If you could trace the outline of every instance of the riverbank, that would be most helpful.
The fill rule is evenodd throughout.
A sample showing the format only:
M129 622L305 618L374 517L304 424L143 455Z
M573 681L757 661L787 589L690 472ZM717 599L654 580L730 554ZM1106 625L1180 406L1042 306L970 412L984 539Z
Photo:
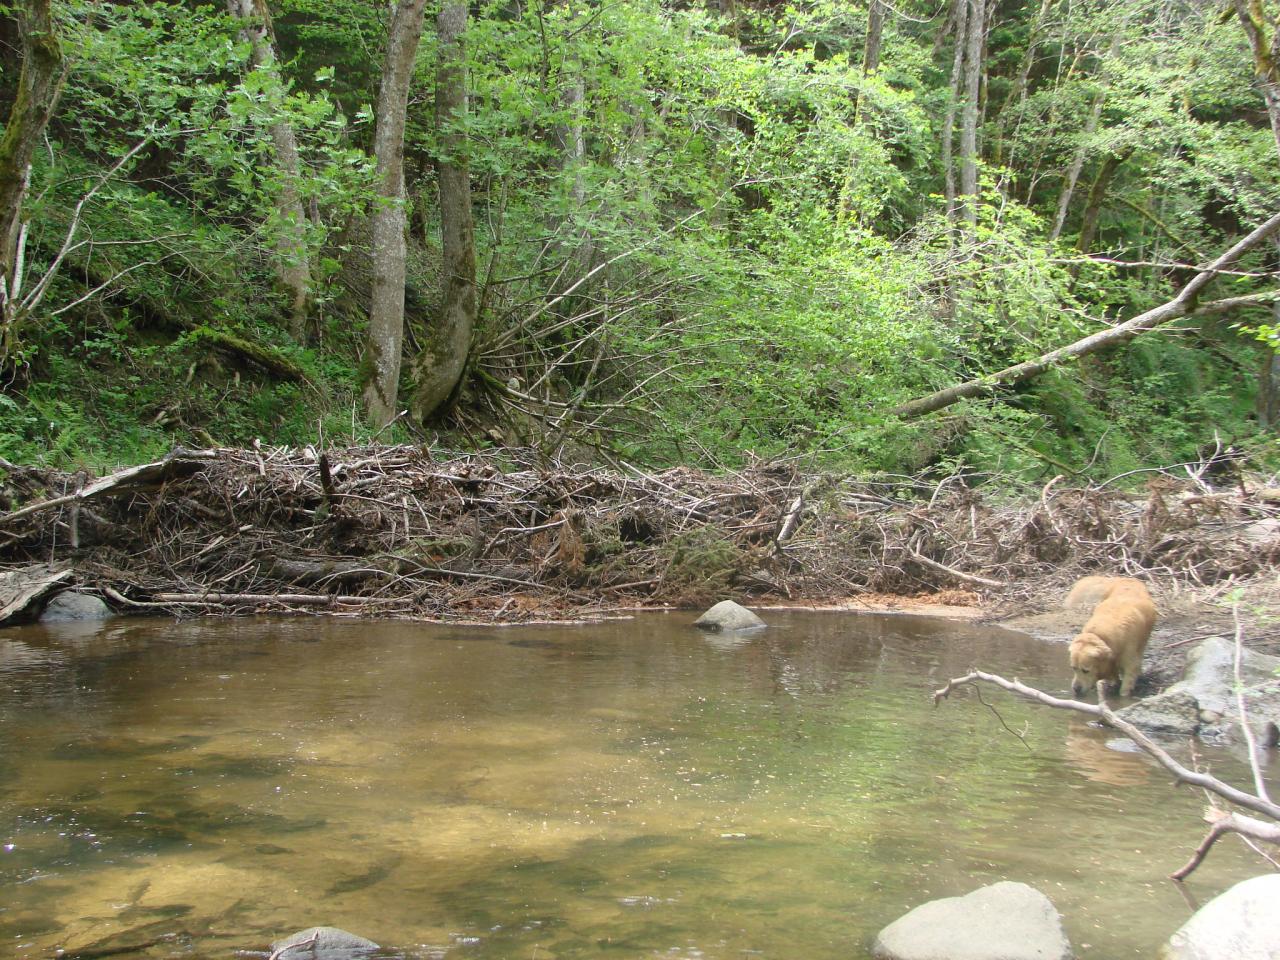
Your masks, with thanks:
M1226 488L1156 472L1141 489L1052 484L1022 497L992 485L971 489L961 479L871 478L808 474L795 463L760 463L741 473L711 474L681 467L653 473L621 462L605 469L555 462L521 448L466 455L405 446L317 449L258 446L247 449L177 450L165 459L97 478L0 462L0 562L10 571L38 566L61 573L59 585L95 591L117 610L189 616L281 612L501 623L590 618L639 607L698 607L729 596L751 606L835 606L993 619L1046 636L1069 635L1071 626L1047 614L1079 575L1102 572L1142 576L1151 583L1165 615L1156 637L1226 615L1214 605L1238 585L1249 584L1246 599L1264 598L1280 564L1280 511L1265 483L1242 482Z

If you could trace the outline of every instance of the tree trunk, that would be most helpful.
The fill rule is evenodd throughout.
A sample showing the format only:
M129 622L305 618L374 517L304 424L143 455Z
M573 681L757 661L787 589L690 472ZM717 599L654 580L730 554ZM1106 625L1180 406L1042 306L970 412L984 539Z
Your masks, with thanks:
M964 98L961 116L960 151L960 193L966 198L963 202L965 219L972 225L976 225L978 185L978 145L979 101L981 92L982 58L986 19L985 0L968 0L967 29L965 33Z
M1254 59L1254 70L1267 111L1274 138L1280 152L1280 26L1267 15L1261 0L1233 0L1233 6L1250 43ZM1266 36L1269 28L1272 36Z
M430 330L422 350L415 359L413 411L416 418L423 421L444 405L460 382L469 354L477 310L476 272L473 212L470 191L467 136L464 128L467 106L464 35L468 13L466 0L444 0L437 19L438 53L436 116L441 155L438 162L444 292L439 325Z
M864 80L879 69L886 8L882 0L871 0L868 15L868 24L861 75ZM863 107L862 97L858 96L855 106L855 126L860 120Z
M953 150L953 142L956 113L960 98L960 90L963 74L967 38L968 0L954 0L955 43L947 104L943 124L941 150L941 158L944 171L944 187L948 220L953 220L955 215L957 190Z
M861 75L864 80L879 69L885 10L883 0L871 0L868 16L868 24ZM844 181L838 202L838 222L845 222L852 212L853 189L857 172L855 166L856 155L851 153L848 162ZM855 91L853 102L853 125L855 129L861 127L865 98L860 91Z
M1259 426L1265 431L1274 432L1280 427L1280 356L1271 346L1265 346L1259 372L1256 409ZM1273 323L1280 323L1280 301L1273 307Z
M371 218L372 289L366 347L366 377L364 400L369 419L379 428L396 418L404 323L404 299L406 271L404 145L407 103L416 53L422 33L426 0L396 0L389 24L387 46L376 109L377 114L374 138L377 184L377 194Z
M1105 329L1068 345L1049 352L1036 359L1015 365L981 378L962 383L895 407L892 413L908 419L931 413L965 399L989 394L999 387L1027 380L1064 361L1092 353L1104 347L1126 342L1156 326L1196 312L1196 301L1203 289L1222 271L1264 240L1280 231L1279 213L1250 233L1198 274L1170 301L1116 326ZM1227 299L1200 308L1203 313L1219 313L1245 306L1257 306L1275 301L1280 292L1270 291L1266 293Z
M1104 201L1111 182L1116 172L1129 156L1133 150L1124 150L1119 153L1108 154L1092 183L1082 217L1080 230L1076 244L1077 251L1086 255L1091 251ZM1072 267L1073 277L1078 271L1078 267Z
M1057 240L1063 230L1078 181L1088 156L1089 140L1096 131L1100 119L1104 101L1104 96L1100 91L1094 98L1090 113L1082 133L1082 139L1068 168L1059 198L1054 222L1049 238L1051 242Z
M1043 25L1053 0L1042 0L1040 8L1030 28L1026 48L1019 69L1014 89L1002 106L997 122L993 145L995 165L1001 165L1004 161L1006 118L1010 113L1011 105L1015 104L1020 118L1028 93L1030 73L1035 61L1035 52L1038 47Z
M3 326L3 341L0 345L0 356L7 357L11 343L12 308L20 291L14 287L20 284L21 211L29 183L32 160L58 101L65 75L65 63L60 42L52 22L51 0L28 0L19 10L23 57L15 98L0 143L0 308Z
M277 284L288 299L288 329L295 339L301 341L306 336L306 323L312 301L312 283L306 237L307 221L299 187L302 180L301 162L293 126L281 118L273 122L269 130L282 179L277 200L277 214L280 222L275 267ZM269 9L265 0L226 0L229 12L246 23L240 34L251 46L250 60L252 67L278 75L278 62Z

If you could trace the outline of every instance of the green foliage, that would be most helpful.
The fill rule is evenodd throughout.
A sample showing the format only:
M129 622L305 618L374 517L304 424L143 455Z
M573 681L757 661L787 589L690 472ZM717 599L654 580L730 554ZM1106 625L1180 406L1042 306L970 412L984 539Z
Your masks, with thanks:
M1156 334L1056 370L998 396L905 425L887 412L898 402L1024 361L1167 300L1187 275L1280 205L1280 169L1240 27L1212 5L1145 0L999 3L992 16L984 74L982 191L974 225L946 216L941 142L955 37L935 6L904 0L889 11L879 72L862 75L866 7L820 0L784 7L739 7L731 19L697 6L629 0L608 5L485 3L474 9L468 34L470 113L441 121L466 133L484 294L470 381L448 426L465 427L456 442L486 442L492 427L553 448L571 438L634 461L734 466L754 457L798 457L839 469L914 473L944 466L1036 482L1058 473L1105 476L1190 456L1214 435L1250 435L1257 347L1232 331L1241 324L1268 345L1279 339L1260 313ZM0 404L0 455L87 466L154 456L172 442L302 442L369 435L356 416L368 267L361 216L372 194L371 123L385 41L385 3L282 0L272 5L278 59L254 67L244 25L213 3L56 4L74 66L27 200L29 277L42 277L76 228L43 308L15 332L22 351ZM434 40L427 28L412 94L406 150L412 229L410 331L423 343L440 293L433 186L442 141L434 110ZM292 187L308 213L301 244L316 277L315 344L294 343L272 282L282 243L295 235L278 201ZM1271 253L1243 261L1240 276L1219 279L1205 299L1266 290ZM272 128L283 123L295 133L304 175L295 183L279 161ZM721 544L693 544L672 562L718 576ZM1100 192L1092 249L1107 256L1082 263L1078 240L1094 184ZM1056 241L1049 238L1065 193L1067 217ZM115 162L145 139L134 160L108 176Z

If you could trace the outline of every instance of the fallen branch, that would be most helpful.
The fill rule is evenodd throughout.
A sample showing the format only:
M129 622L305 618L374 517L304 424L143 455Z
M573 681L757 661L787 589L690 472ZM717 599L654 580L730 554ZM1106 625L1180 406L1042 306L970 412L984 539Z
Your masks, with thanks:
M979 671L973 671L962 677L953 679L933 694L935 705L946 699L954 688L983 682L992 684L1030 700L1055 708L1069 710L1093 717L1120 731L1155 759L1179 781L1200 787L1246 809L1280 821L1280 805L1240 790L1208 774L1185 767L1137 727L1117 716L1104 702L1094 705L1080 701L1057 698L1018 681Z
M74 493L31 504L0 516L0 525L4 525L26 516L72 503L83 503L104 495L128 492L188 475L200 469L201 461L211 460L218 455L214 450L195 451L179 448L162 460L124 469L91 482Z
M1189 281L1173 299L1126 321L1044 354L1036 359L1017 364L983 377L952 386L893 408L892 413L908 419L926 415L965 399L990 394L1000 387L1025 381L1064 361L1089 354L1107 346L1123 343L1155 327L1176 319L1200 312L1219 313L1225 310L1275 299L1275 291L1246 298L1238 297L1198 307L1197 298L1208 284L1244 254L1280 230L1280 214L1277 214L1245 236Z
M962 572L939 562L931 559L908 547L907 552L918 562L926 566L965 582L994 589L999 589L1008 585L1004 582Z
M1206 817L1212 824L1209 832L1186 864L1170 875L1171 879L1181 881L1193 872L1201 863L1213 845L1223 836L1232 833L1255 840L1280 844L1280 824L1272 824L1236 813L1226 813L1212 808Z
M35 565L14 570L0 572L0 624L4 623L50 592L60 584L71 578L73 571L69 568L51 571L46 565Z

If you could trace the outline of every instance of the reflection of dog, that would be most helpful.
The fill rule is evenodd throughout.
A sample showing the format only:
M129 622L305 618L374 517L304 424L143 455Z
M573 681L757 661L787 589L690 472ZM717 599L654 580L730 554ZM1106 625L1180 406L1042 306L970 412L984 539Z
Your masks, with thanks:
M1090 781L1117 786L1133 786L1146 782L1150 775L1150 765L1140 755L1112 747L1113 742L1120 746L1133 746L1129 740L1113 741L1108 738L1110 731L1099 729L1073 719L1068 725L1065 746L1065 759L1070 766Z
M1102 680L1112 684L1119 680L1121 696L1130 696L1141 668L1142 657L1157 616L1155 607L1145 586L1136 579L1090 577L1078 582L1068 597L1067 606L1075 599L1098 597L1098 602L1089 619L1070 645L1070 661L1073 671L1072 691L1079 696Z

